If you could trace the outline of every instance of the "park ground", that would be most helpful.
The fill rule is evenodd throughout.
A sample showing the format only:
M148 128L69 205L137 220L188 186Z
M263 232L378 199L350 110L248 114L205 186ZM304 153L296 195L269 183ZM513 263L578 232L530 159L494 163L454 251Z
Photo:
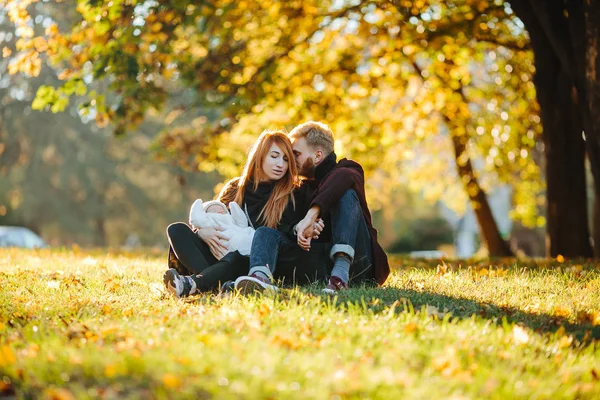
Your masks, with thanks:
M274 399L415 398L600 398L600 264L583 261L549 260L421 261L391 256L393 272L383 288L354 288L333 299L320 294L319 285L264 296L208 295L181 300L165 295L161 277L165 267L165 254L72 249L55 250L0 250L0 397L64 399L107 398L270 398Z

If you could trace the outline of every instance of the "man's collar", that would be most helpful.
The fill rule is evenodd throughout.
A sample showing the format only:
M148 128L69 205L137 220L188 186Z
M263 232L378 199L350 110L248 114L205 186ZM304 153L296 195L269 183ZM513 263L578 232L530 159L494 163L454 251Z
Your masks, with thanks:
M316 166L315 171L315 181L320 182L336 165L337 161L337 157L335 152L331 152L319 165Z

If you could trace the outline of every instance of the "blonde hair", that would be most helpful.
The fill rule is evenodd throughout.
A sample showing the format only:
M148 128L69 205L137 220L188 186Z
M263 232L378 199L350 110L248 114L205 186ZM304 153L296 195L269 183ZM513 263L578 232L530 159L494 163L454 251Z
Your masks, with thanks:
M253 183L253 190L257 189L260 182L265 176L262 166L272 145L277 143L288 162L288 170L282 178L276 181L272 192L257 219L269 228L276 228L279 223L290 198L295 208L295 200L292 192L297 186L297 168L290 140L284 131L263 131L250 150L247 161L241 176L229 182L220 194L219 199L225 203L233 201L241 205L243 201L245 189L249 183Z
M334 140L333 133L329 127L324 123L313 121L309 121L296 126L289 134L290 139L299 138L306 138L307 142L310 146L320 148L327 156L334 151Z

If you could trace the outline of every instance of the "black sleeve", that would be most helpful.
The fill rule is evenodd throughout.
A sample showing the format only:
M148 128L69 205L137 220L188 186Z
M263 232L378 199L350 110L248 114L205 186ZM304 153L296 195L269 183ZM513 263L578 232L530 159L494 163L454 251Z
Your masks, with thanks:
M294 202L290 200L283 214L277 229L285 234L291 239L295 241L296 237L293 232L293 229L298 222L303 219L307 212L312 199L312 195L314 191L314 187L306 180L301 186L294 190Z

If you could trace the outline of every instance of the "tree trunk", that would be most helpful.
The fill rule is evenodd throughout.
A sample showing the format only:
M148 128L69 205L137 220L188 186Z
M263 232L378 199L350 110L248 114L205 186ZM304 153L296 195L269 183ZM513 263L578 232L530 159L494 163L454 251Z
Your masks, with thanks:
M96 241L98 246L105 247L107 243L107 237L106 232L105 219L102 217L97 217L94 221L95 226L97 235L97 239Z
M584 13L585 45L585 77L588 107L590 111L591 124L595 127L600 127L600 50L599 46L600 40L600 1L596 0L589 0L585 2L583 13ZM595 257L600 259L600 197L596 189L594 200L594 212L593 237ZM599 177L595 177L596 182Z
M562 37L556 37L557 30L568 37L579 34L571 21L570 28L563 19L564 10L560 2L552 1L546 3L533 0L528 1L515 1L513 5L518 16L524 23L529 33L534 54L536 71L534 81L541 110L541 120L544 127L543 139L545 146L547 192L547 253L552 256L562 255L568 257L590 257L592 253L588 224L585 171L584 165L586 145L582 137L582 131L586 120L587 106L581 102L581 92L576 89L577 73L578 69L572 40L561 41ZM596 159L592 144L588 142L587 148L591 163ZM559 24L564 29L556 28L553 32L547 26ZM600 177L596 174L594 164L592 168L597 181Z
M468 195L474 210L482 236L488 249L489 256L494 257L507 257L513 255L509 245L501 236L487 199L487 195L479 185L473 169L471 161L468 155L466 144L467 140L467 134L459 136L453 135L452 139L455 155L455 159L459 177L465 185L465 189Z
M555 257L560 254L566 257L592 257L593 253L590 243L588 223L587 193L585 167L585 144L583 140L576 95L565 73L561 71L552 88L541 90L539 96L551 96L544 100L545 105L542 109L544 128L544 139L546 159L547 197L547 251L551 257Z

